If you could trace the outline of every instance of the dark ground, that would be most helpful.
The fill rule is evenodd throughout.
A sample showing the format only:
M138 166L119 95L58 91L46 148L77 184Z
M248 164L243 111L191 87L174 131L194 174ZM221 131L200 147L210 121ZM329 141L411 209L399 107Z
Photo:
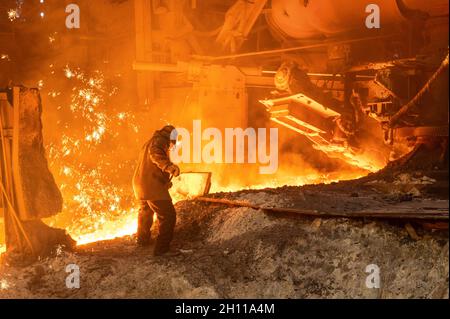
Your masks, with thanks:
M174 256L153 257L150 249L135 249L133 238L127 237L80 247L76 253L60 252L56 257L43 260L24 268L15 268L4 264L0 272L0 298L448 298L449 249L448 230L431 230L416 223L411 223L418 235L413 239L405 228L406 221L323 219L276 214L248 208L239 208L193 201L177 203L178 219L176 234L173 245ZM263 206L316 209L322 211L355 211L368 210L387 211L401 207L413 210L431 208L448 211L448 196L442 191L449 184L433 179L446 173L438 171L423 173L417 172L386 175L376 174L360 180L326 185L295 187L217 194L210 196L242 201ZM70 290L65 287L65 267L72 263L78 264L81 272L81 289ZM375 263L380 269L381 289L366 288L366 267Z

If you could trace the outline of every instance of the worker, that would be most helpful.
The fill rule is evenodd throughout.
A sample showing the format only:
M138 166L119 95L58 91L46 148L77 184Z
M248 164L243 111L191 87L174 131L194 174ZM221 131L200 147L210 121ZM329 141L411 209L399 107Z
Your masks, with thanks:
M177 135L176 129L170 124L155 132L153 136L143 147L140 154L138 164L133 177L133 187L136 198L140 201L140 206L138 218L137 241L138 246L142 247L146 247L150 245L151 235L151 229L153 222L153 215L156 214L159 224L159 231L153 253L156 257L169 252L176 222L176 213L169 191L171 185L171 178L181 175L179 167L171 162L169 154L170 150L175 146Z

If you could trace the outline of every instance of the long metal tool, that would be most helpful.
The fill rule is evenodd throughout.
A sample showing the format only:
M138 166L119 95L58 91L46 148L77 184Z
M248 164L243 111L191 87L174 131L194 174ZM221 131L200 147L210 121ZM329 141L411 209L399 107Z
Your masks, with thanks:
M353 218L392 219L423 220L449 221L448 202L446 208L442 207L437 207L426 212L417 210L405 211L405 208L393 207L390 211L386 211L386 209L379 211L374 210L370 211L344 212L323 212L315 210L296 208L288 208L266 207L245 202L214 198L202 197L197 197L196 201L204 202L214 204L218 204L237 207L246 207L258 210L279 213L294 214L303 216L332 218Z
M254 52L243 53L239 54L226 55L222 56L203 56L193 55L192 58L194 59L210 61L216 61L249 57L261 56L268 55L274 55L291 52L320 48L326 47L332 45L339 45L356 43L364 41L370 41L384 39L392 38L400 35L398 34L393 34L389 35L385 35L370 37L338 41L328 42L323 42L315 44L307 45L285 48Z

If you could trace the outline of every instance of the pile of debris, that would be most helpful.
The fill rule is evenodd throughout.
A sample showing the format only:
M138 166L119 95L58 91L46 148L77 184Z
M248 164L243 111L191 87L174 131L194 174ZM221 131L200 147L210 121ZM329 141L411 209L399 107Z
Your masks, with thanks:
M20 269L3 264L0 270L0 298L192 298L436 298L448 298L449 258L449 243L447 230L430 229L412 221L363 218L322 218L275 212L264 208L275 207L313 209L324 212L337 211L355 212L368 209L383 211L399 205L405 208L448 207L448 199L425 196L408 198L376 188L368 179L334 184L215 194L209 198L242 203L263 208L240 207L194 200L177 203L178 219L173 248L175 253L170 256L153 257L150 249L139 250L135 247L134 238L128 237L79 247L76 253L59 251L57 256ZM66 266L73 263L80 267L80 289L67 289L66 284ZM367 285L368 265L376 265L380 272L380 289ZM427 178L420 181L431 182Z

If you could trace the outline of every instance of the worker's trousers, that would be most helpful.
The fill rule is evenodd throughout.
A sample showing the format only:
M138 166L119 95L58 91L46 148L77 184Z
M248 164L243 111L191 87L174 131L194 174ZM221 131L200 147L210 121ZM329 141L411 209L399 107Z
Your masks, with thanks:
M168 249L172 240L176 221L176 212L171 200L163 200L161 201L140 201L140 206L138 218L138 223L137 240L140 245L145 245L149 244L151 237L151 229L153 222L153 217L155 213L159 223L159 233L156 242L155 251L164 251Z

